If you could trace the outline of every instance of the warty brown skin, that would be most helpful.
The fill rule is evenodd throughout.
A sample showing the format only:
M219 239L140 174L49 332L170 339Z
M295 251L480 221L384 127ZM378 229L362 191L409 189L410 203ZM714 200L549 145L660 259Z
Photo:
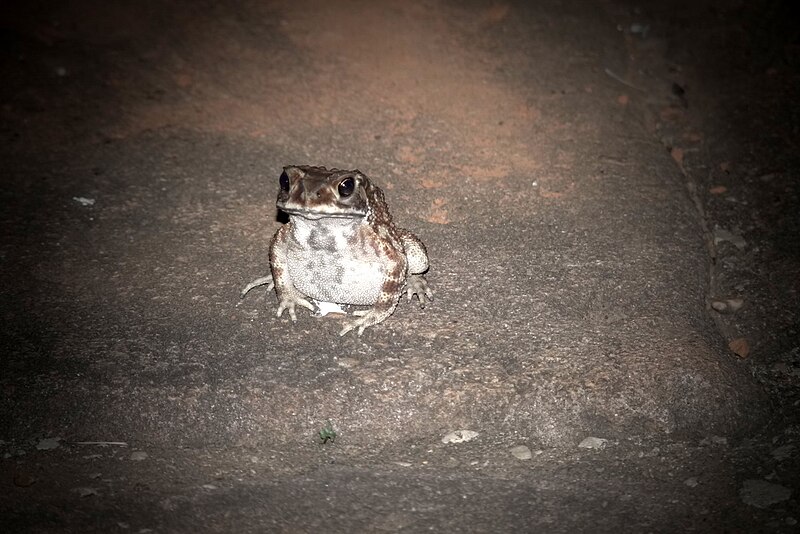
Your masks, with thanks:
M307 166L286 166L281 176L277 207L289 215L289 221L276 232L270 247L270 263L272 276L259 279L248 285L243 294L258 285L274 285L278 299L278 317L287 309L292 322L296 321L296 307L301 306L313 311L317 308L311 301L368 306L353 313L357 317L346 321L340 336L356 329L359 337L366 328L382 322L392 314L405 290L409 300L416 294L421 305L434 296L423 275L428 269L428 257L423 243L411 232L395 227L381 190L359 171L347 171Z

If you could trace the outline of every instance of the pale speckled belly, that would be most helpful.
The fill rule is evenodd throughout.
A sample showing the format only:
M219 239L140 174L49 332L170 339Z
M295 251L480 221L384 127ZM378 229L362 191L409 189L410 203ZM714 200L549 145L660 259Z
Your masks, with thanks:
M344 251L330 252L311 252L307 250L300 252L288 251L288 272L293 285L306 296L318 300L343 304L370 305L374 304L380 295L387 271L386 267L380 262L377 256L364 259L358 259Z

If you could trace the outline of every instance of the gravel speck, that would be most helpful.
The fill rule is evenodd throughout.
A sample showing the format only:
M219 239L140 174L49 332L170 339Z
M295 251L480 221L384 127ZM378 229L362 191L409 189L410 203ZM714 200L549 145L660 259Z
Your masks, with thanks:
M59 447L59 443L61 438L55 437L57 438L49 438L43 439L37 444L36 449L39 450L50 450L55 449Z
M578 446L579 448L598 449L602 449L606 447L608 443L607 439L595 437L588 437L582 440Z
M443 444L460 443L470 441L475 438L479 435L479 433L471 430L457 430L447 433L441 440Z
M513 456L521 460L528 460L532 458L532 453L529 447L522 445L512 447L510 451Z

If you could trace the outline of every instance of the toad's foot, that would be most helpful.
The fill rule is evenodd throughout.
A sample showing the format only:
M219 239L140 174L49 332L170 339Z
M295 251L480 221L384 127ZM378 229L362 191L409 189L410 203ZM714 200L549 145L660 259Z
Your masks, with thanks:
M288 311L291 321L296 322L297 318L295 308L298 305L306 308L312 312L316 310L313 304L306 299L304 295L293 289L285 288L280 296L280 300L277 312L277 317L281 317L284 310Z
M256 287L267 285L267 291L273 290L274 286L272 275L269 275L255 279L251 282L241 291L240 298L244 298L249 291Z
M357 319L345 321L345 325L339 333L339 336L343 336L349 332L357 328L357 335L360 336L363 334L364 329L374 323L367 324L365 320L369 311L367 311L362 314L360 313L357 314L362 316Z
M421 308L425 308L426 301L433 301L434 293L423 276L418 274L408 275L406 291L408 300L411 301L414 294L416 294Z
M343 329L339 332L339 336L343 336L352 330L357 329L357 335L361 336L366 328L379 323L391 314L391 310L387 313L384 311L377 311L374 309L369 309L365 310L358 310L353 312L353 315L359 318L345 321Z

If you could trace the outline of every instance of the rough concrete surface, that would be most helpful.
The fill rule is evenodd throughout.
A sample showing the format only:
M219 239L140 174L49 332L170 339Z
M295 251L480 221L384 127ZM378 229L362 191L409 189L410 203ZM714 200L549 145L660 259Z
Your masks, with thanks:
M19 4L2 18L2 186L0 438L0 521L15 531L237 532L514 531L794 531L800 516L798 501L798 242L797 138L798 38L782 2L664 3L651 7L625 2L255 2L92 2ZM276 296L261 290L239 299L243 285L268 271L267 247L281 221L274 205L280 168L288 163L361 169L383 188L396 221L426 242L436 300L423 310L403 301L391 318L358 336L339 337L340 319L299 313L297 324L275 316ZM442 443L442 436L461 429L478 433L462 443ZM326 427L336 439L319 439Z

